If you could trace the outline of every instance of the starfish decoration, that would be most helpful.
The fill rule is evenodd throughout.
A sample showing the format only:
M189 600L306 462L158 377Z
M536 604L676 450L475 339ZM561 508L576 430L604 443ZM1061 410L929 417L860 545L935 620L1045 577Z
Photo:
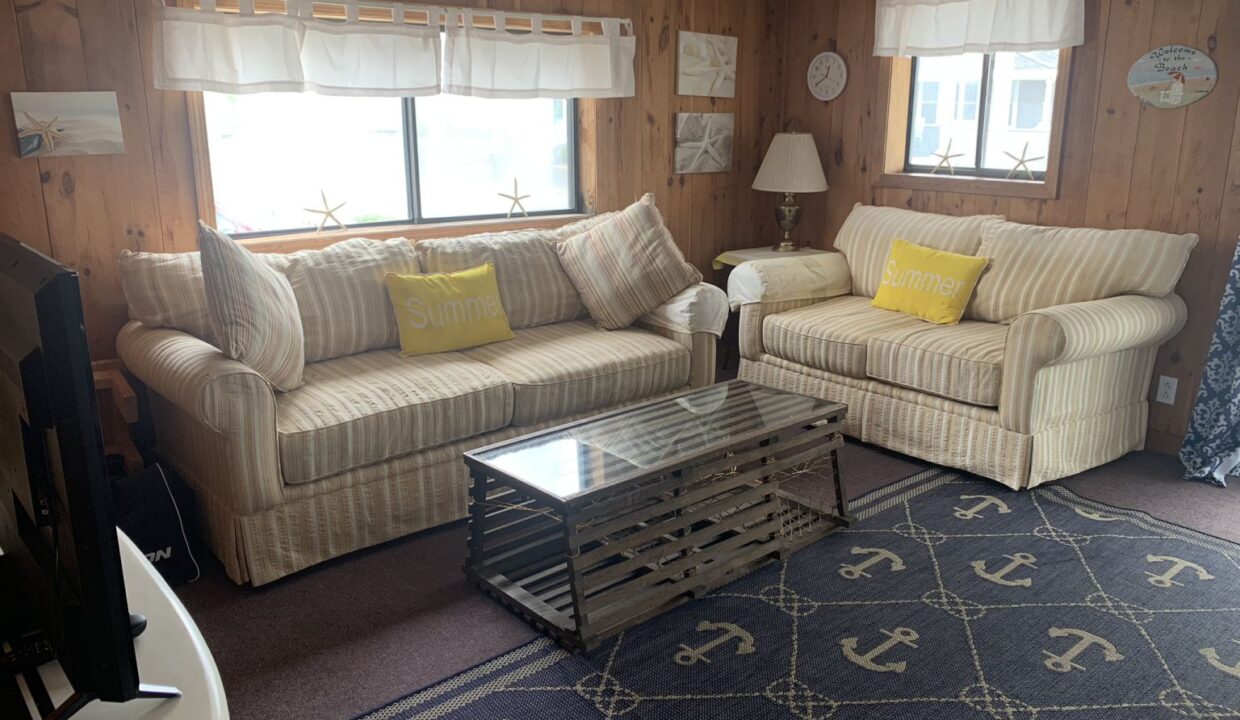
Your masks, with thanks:
M325 226L329 220L343 230L347 230L349 228L336 217L335 213L348 203L343 202L333 207L328 202L325 195L325 191L320 190L323 207L321 209L311 208L303 208L308 212L323 216L314 232L322 232Z
M705 55L699 55L695 53L686 54L684 66L682 72L685 76L710 78L710 84L707 92L708 96L717 96L726 81L735 80L736 74L735 61L715 42L704 40L698 44L698 49L705 49Z
M528 218L528 212L521 201L530 197L527 193L526 195L519 194L517 179L514 177L513 186L513 190L512 194L501 193L497 193L498 196L510 200L512 204L507 214L507 218L511 218L514 211L520 209L524 216Z
M949 170L950 174L954 176L954 168L951 163L951 159L963 156L963 153L951 153L952 142L950 138L946 148L942 153L930 153L934 156L940 159L937 165L931 170L931 174L935 173L940 169L945 167Z
M698 170L704 160L713 161L718 167L726 169L731 167L731 156L725 156L723 152L718 146L721 142L728 139L727 133L714 118L706 118L705 126L702 140L696 143L684 143L682 147L696 150L695 154L688 164L688 168L692 170Z
M22 111L30 126L19 131L18 137L37 136L41 138L41 154L47 154L54 151L56 141L65 139L65 135L54 127L59 117L54 117L49 121L44 122L36 119L27 112Z
M1010 179L1019 172L1022 168L1027 175L1029 180L1035 180L1032 170L1029 168L1028 163L1044 159L1043 157L1038 157L1028 158L1027 154L1029 143L1026 142L1021 152L1020 157L1004 150L1004 154L1016 162L1016 164L1009 172L1006 177Z

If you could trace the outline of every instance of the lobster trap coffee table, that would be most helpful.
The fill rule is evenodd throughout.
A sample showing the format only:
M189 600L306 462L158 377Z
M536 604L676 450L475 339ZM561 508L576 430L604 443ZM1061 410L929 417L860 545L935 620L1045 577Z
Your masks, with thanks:
M852 523L838 465L845 405L734 380L652 401L467 452L464 457L472 477L467 574L478 586L570 649L591 649L604 639L687 600L706 593L773 558L777 558ZM796 492L808 483L814 493ZM831 492L820 498L818 485Z

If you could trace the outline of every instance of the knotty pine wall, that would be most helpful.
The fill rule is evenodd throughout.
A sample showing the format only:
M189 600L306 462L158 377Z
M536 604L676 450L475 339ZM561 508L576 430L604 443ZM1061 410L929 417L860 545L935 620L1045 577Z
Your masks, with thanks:
M196 250L195 225L198 213L185 94L155 90L151 80L151 22L156 10L153 0L0 0L0 229L80 270L92 354L97 360L114 356L114 338L127 316L114 261L121 250L180 251ZM637 94L632 98L580 103L581 136L591 150L582 154L582 174L588 205L600 211L621 208L650 190L686 256L708 274L711 259L724 249L756 245L773 235L772 196L753 203L749 187L771 136L777 131L781 96L783 0L477 0L457 3L490 8L632 18L637 30ZM9 91L114 90L118 95L126 149L125 155L66 158L17 159ZM735 99L688 98L675 95L676 33L682 29L738 36L741 69ZM686 176L672 175L674 116L678 111L711 111L736 113L735 169L728 173Z
M879 104L885 89L878 80L881 60L872 56L874 0L788 0L789 30L785 44L783 127L814 133L831 189L807 206L801 237L827 248L855 201L952 214L1000 213L1015 221L1046 225L1147 228L1171 232L1197 232L1201 237L1178 290L1189 304L1189 326L1161 351L1155 373L1180 378L1176 405L1151 404L1149 445L1153 448L1175 453L1185 431L1240 227L1240 2L1233 0L1087 0L1087 43L1075 51L1066 121L1059 198L1050 201L941 192L897 190L873 187L882 170L884 121ZM1144 107L1128 92L1125 81L1131 63L1150 48L1180 42L1209 52L1219 67L1219 84L1208 97L1186 108L1166 111ZM849 82L841 97L829 103L815 102L806 90L803 71L814 53L833 48L847 59Z

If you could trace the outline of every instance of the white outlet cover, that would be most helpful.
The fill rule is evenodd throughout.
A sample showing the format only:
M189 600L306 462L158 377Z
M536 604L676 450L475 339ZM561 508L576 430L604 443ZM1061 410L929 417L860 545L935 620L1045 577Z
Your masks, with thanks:
M1157 402L1170 405L1175 404L1175 398L1178 386L1178 379L1170 376L1160 376L1157 391L1156 398Z

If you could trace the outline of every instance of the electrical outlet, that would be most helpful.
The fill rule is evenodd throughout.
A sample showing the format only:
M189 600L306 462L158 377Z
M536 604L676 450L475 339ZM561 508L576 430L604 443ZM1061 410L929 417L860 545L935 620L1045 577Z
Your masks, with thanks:
M1178 384L1178 379L1170 376L1160 376L1157 391L1156 398L1157 402L1170 405L1174 405Z

